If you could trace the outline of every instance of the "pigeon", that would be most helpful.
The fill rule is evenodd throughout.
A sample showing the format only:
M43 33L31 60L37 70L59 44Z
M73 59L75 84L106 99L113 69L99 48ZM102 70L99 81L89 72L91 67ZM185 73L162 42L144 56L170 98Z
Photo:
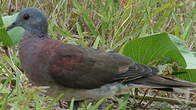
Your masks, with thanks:
M73 98L76 100L82 100L90 98L97 99L103 97L109 97L122 94L129 93L131 88L138 88L142 87L149 88L191 88L196 87L194 83L177 79L174 79L159 75L159 68L155 67L137 63L130 58L121 54L116 53L112 52L106 52L98 50L93 48L70 44L66 44L59 40L55 40L51 39L48 35L48 22L47 17L44 12L37 8L23 8L19 13L17 17L15 22L8 26L7 31L11 30L13 28L18 26L23 27L25 31L21 41L19 45L19 58L21 62L22 66L27 77L32 83L38 86L44 86L48 87L46 94L56 96L62 93L64 94L64 100L70 100Z

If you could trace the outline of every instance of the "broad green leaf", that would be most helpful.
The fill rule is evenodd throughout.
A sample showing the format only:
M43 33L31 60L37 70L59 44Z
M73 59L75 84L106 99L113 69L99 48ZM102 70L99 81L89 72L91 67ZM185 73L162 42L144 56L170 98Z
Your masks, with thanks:
M19 42L22 38L23 32L24 34L24 29L21 27L17 27L15 28L11 29L13 30L8 31L8 35L9 35L12 41L13 45L14 45Z
M10 25L11 24L16 20L18 13L16 13L14 14L9 16L5 16L1 19L3 19L3 23L7 25Z
M2 20L0 17L0 28L1 26L0 31L0 37L1 35L0 40L0 42L3 42L3 45L8 46L12 46L16 44L22 37L22 35L24 31L24 29L20 27L17 27L7 32L6 32L5 28L6 29L5 27L9 25L15 21L18 14L18 13L15 14L10 16L6 16L2 17Z
M129 41L124 47L121 51L121 53L125 54L127 56L131 57L136 62L145 64L149 64L158 59L164 58L168 58L172 60L174 62L176 62L181 66L187 69L196 69L196 58L189 50L186 46L184 42L178 38L173 35L172 35L165 33L159 33L161 34L156 34L147 36L136 40ZM187 76L191 74L186 74L186 78L185 77L181 77L179 78L186 79L191 79L188 77L193 77L191 76ZM186 71L189 72L191 71Z
M13 43L11 39L6 31L5 24L4 26L3 21L1 17L0 15L0 42L4 43L2 44L6 46L11 46Z
M185 71L181 73L175 74L175 76L181 79L183 79L189 81L196 82L196 69L189 69L185 70Z
M176 59L175 57L176 61L179 57L180 58L178 63L179 63L184 66L186 66L185 62L180 53L173 43L172 43L170 39L166 33L162 33L160 34L156 34L148 36L138 39L130 41L125 45L123 51L121 52L127 56L131 57L135 61L139 63L147 64L154 60L155 60L164 56L165 57L169 56L174 57L175 55Z
M188 48L189 47L186 47L185 43L177 37L176 37L173 35L169 35L169 37L172 41L176 47L177 47L184 59L186 63L186 69L196 69L196 58L191 52Z

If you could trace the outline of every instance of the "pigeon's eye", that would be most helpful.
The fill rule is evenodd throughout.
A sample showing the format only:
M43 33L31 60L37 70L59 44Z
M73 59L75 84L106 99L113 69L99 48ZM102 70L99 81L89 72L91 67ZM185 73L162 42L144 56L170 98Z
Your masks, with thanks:
M30 15L28 14L24 14L23 17L24 20L28 20L30 17Z

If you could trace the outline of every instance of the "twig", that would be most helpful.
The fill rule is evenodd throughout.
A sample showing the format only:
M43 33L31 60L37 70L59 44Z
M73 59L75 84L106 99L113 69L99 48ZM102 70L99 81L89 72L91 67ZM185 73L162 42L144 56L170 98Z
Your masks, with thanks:
M171 104L182 105L182 103L188 103L187 106L196 107L196 103L191 101L188 101L188 102L184 100L179 100L181 101L169 98L157 97L156 97L147 96L143 98L145 99L143 100L149 100L162 102L166 102ZM143 97L143 96L141 96L137 95L139 96L130 95L131 98L140 99L142 99Z
M144 95L141 97L143 97L138 104L139 105L141 105L144 99L144 98L147 94L149 89L146 89ZM138 97L138 94L137 95Z
M153 102L153 100L151 100L144 106L144 110L146 110L148 106L150 106ZM155 98L157 96L158 90L155 95L152 97Z

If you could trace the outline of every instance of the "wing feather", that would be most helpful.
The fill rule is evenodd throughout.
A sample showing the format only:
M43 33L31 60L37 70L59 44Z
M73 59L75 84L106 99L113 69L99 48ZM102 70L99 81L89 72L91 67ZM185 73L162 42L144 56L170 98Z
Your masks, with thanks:
M91 48L68 44L63 44L56 46L56 49L54 49L56 54L55 55L51 57L49 68L49 73L53 80L63 86L71 88L75 88L88 89L97 88L101 86L112 82L115 77L116 74L120 74L127 71L132 62L129 58L119 54L112 53L108 53Z

